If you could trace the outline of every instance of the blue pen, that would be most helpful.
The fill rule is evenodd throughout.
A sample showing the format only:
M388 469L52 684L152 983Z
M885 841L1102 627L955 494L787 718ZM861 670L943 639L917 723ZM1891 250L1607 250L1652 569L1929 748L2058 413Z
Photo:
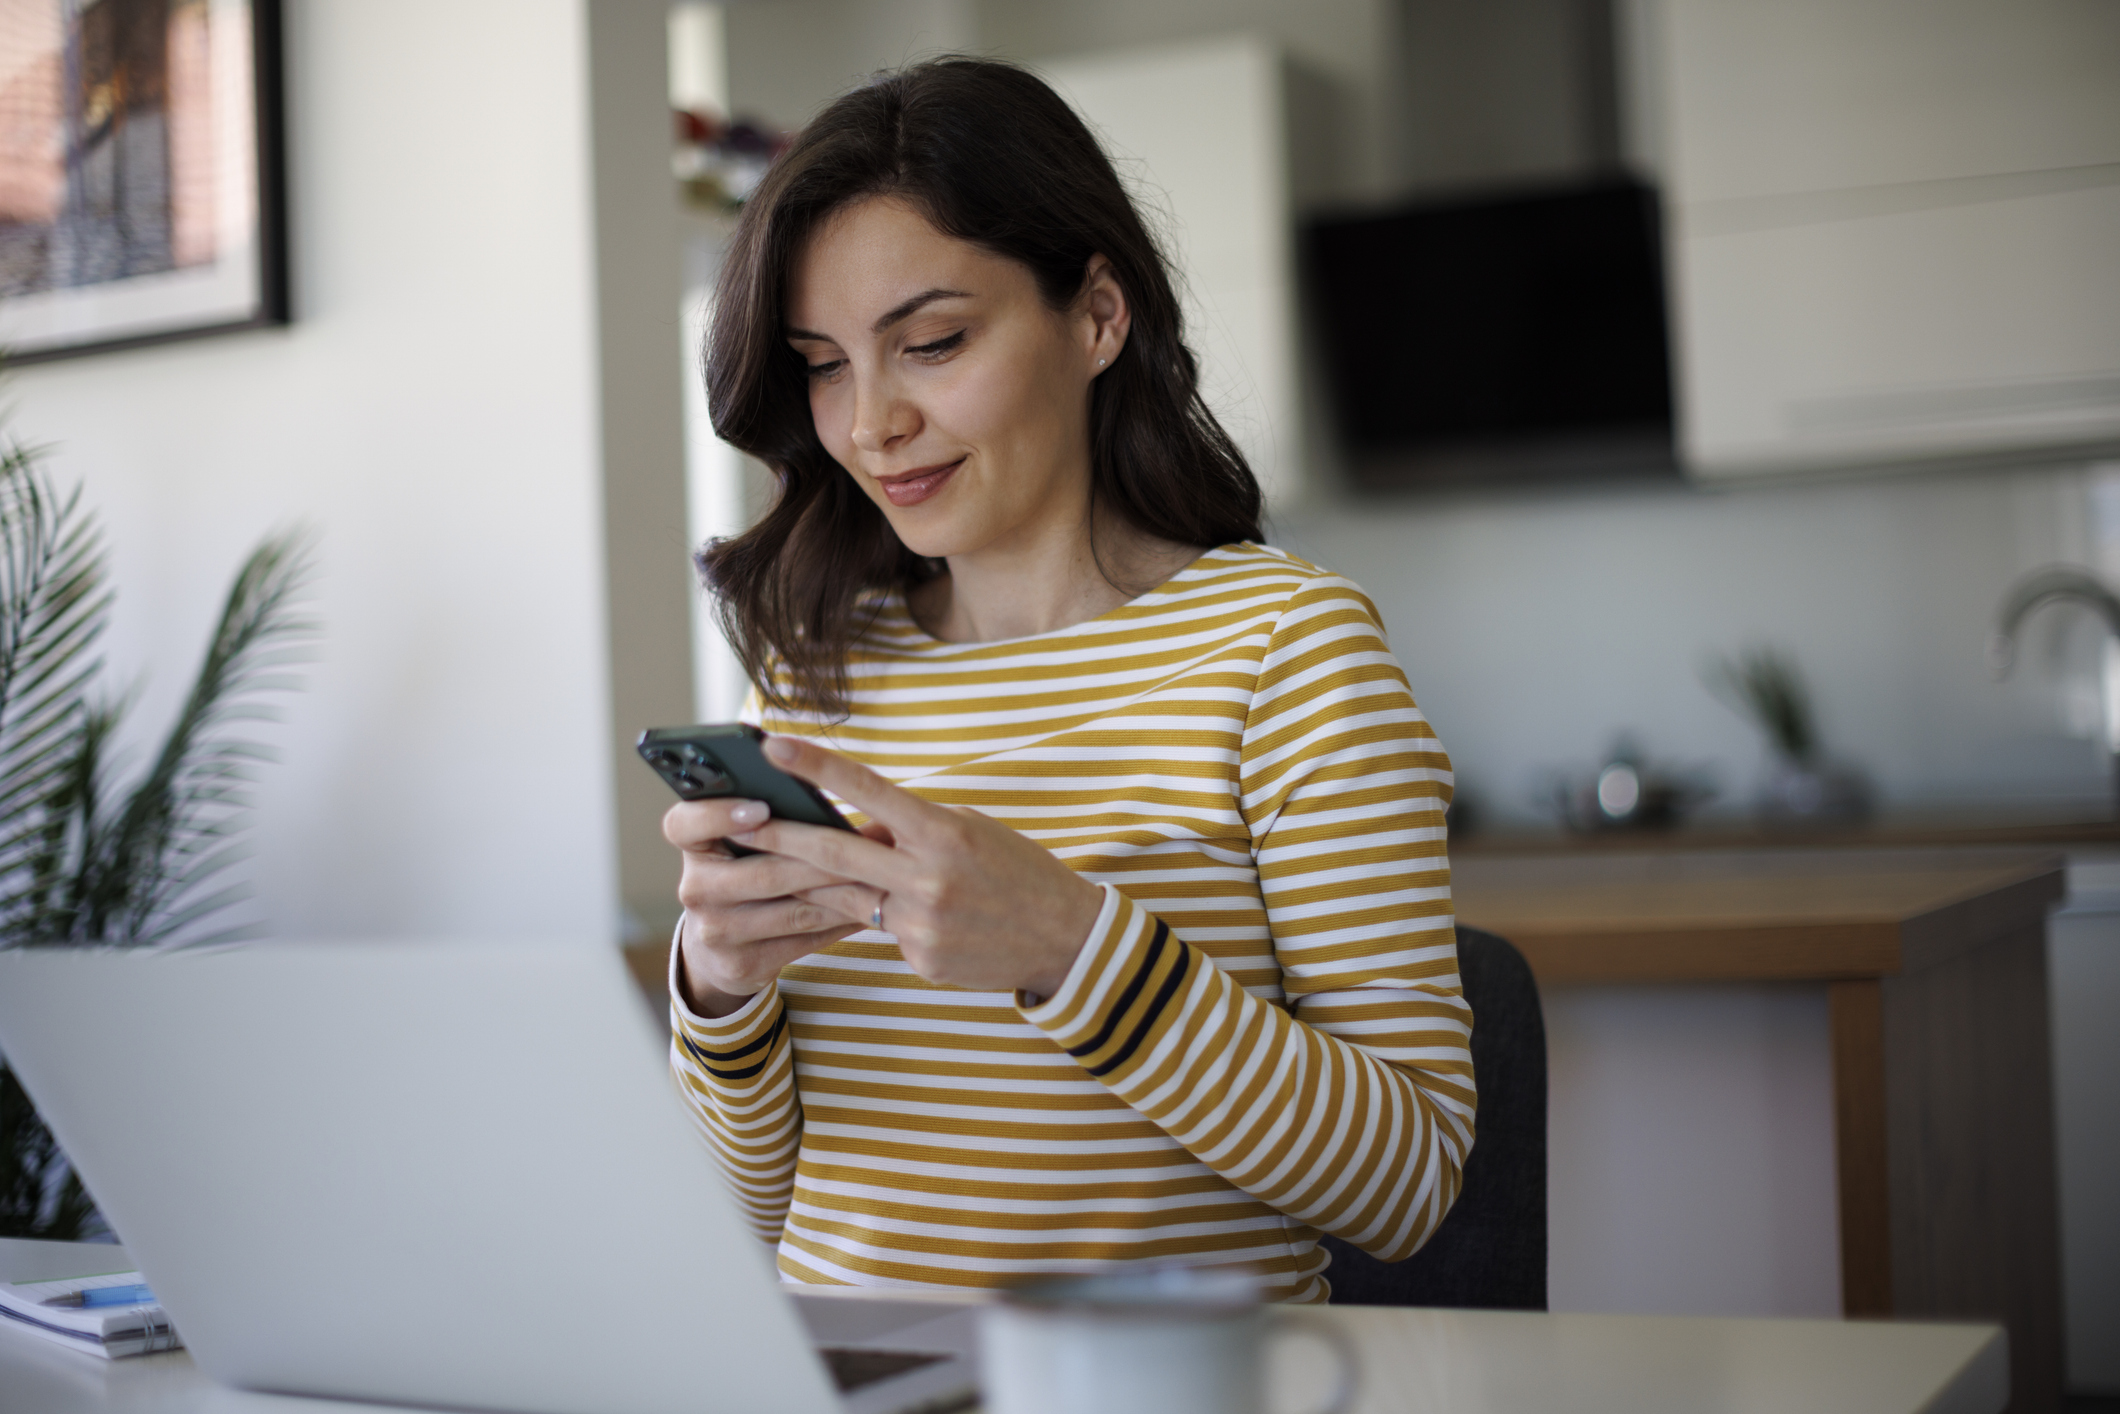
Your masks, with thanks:
M148 1285L138 1283L85 1289L73 1294L49 1299L45 1304L55 1306L96 1307L153 1304L155 1299Z

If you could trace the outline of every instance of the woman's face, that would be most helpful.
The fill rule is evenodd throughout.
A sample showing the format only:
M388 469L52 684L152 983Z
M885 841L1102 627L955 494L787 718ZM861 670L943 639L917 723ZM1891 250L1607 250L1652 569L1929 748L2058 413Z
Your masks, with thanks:
M820 442L882 510L904 543L920 556L947 557L1025 549L1050 535L1087 527L1089 383L1125 342L1126 304L1101 257L1093 262L1085 294L1066 312L1047 306L1028 267L939 232L903 201L874 197L838 212L812 240L792 271L786 312L787 338L809 365L810 403Z

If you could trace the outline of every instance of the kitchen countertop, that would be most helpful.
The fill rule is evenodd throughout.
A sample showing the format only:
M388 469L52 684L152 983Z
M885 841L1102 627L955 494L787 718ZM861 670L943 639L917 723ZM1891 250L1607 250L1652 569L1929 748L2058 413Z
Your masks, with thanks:
M1884 848L2014 846L2059 848L2093 846L2120 847L2120 818L2108 813L2023 810L1949 810L1889 812L1857 824L1812 827L1768 826L1746 818L1710 818L1663 829L1564 830L1556 826L1478 828L1450 842L1453 857L1601 852L1654 853L1688 850L1832 850Z
M1452 889L1458 918L1508 938L1523 952L1541 983L1634 981L1827 980L1894 975L1946 959L2005 920L2035 924L2063 894L2063 859L2052 850L1813 848L1493 855L1461 850L1453 860Z

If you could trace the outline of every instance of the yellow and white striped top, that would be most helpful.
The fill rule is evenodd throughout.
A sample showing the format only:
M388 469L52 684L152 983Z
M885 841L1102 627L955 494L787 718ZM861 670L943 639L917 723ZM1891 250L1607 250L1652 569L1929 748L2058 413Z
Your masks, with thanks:
M1474 1129L1468 1010L1458 986L1443 814L1452 784L1448 762L1389 650L1373 606L1352 583L1272 548L1240 543L1209 552L1161 586L1094 620L1022 640L952 645L925 635L894 595L850 654L851 716L833 725L765 713L763 727L820 739L931 801L974 808L1026 834L1105 890L1103 912L1060 991L1040 1004L930 984L909 970L889 935L866 931L787 967L776 984L721 1020L693 1016L673 989L673 1069L734 1191L790 1281L973 1288L1145 1259L1251 1264L1280 1300L1324 1301L1322 1229L1389 1260L1418 1249L1453 1203Z

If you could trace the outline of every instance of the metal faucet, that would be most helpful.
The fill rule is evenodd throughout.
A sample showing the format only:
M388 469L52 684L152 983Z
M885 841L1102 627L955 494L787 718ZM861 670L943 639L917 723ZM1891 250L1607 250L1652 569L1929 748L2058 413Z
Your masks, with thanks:
M2116 639L2120 639L2120 599L2089 572L2074 566L2056 565L2033 572L2014 585L2006 597L1989 648L1991 667L1998 682L2008 675L2014 663L2017 629L2034 610L2051 601L2072 600L2097 610ZM2107 747L2114 757L2116 795L2120 795L2120 712L2108 705Z

